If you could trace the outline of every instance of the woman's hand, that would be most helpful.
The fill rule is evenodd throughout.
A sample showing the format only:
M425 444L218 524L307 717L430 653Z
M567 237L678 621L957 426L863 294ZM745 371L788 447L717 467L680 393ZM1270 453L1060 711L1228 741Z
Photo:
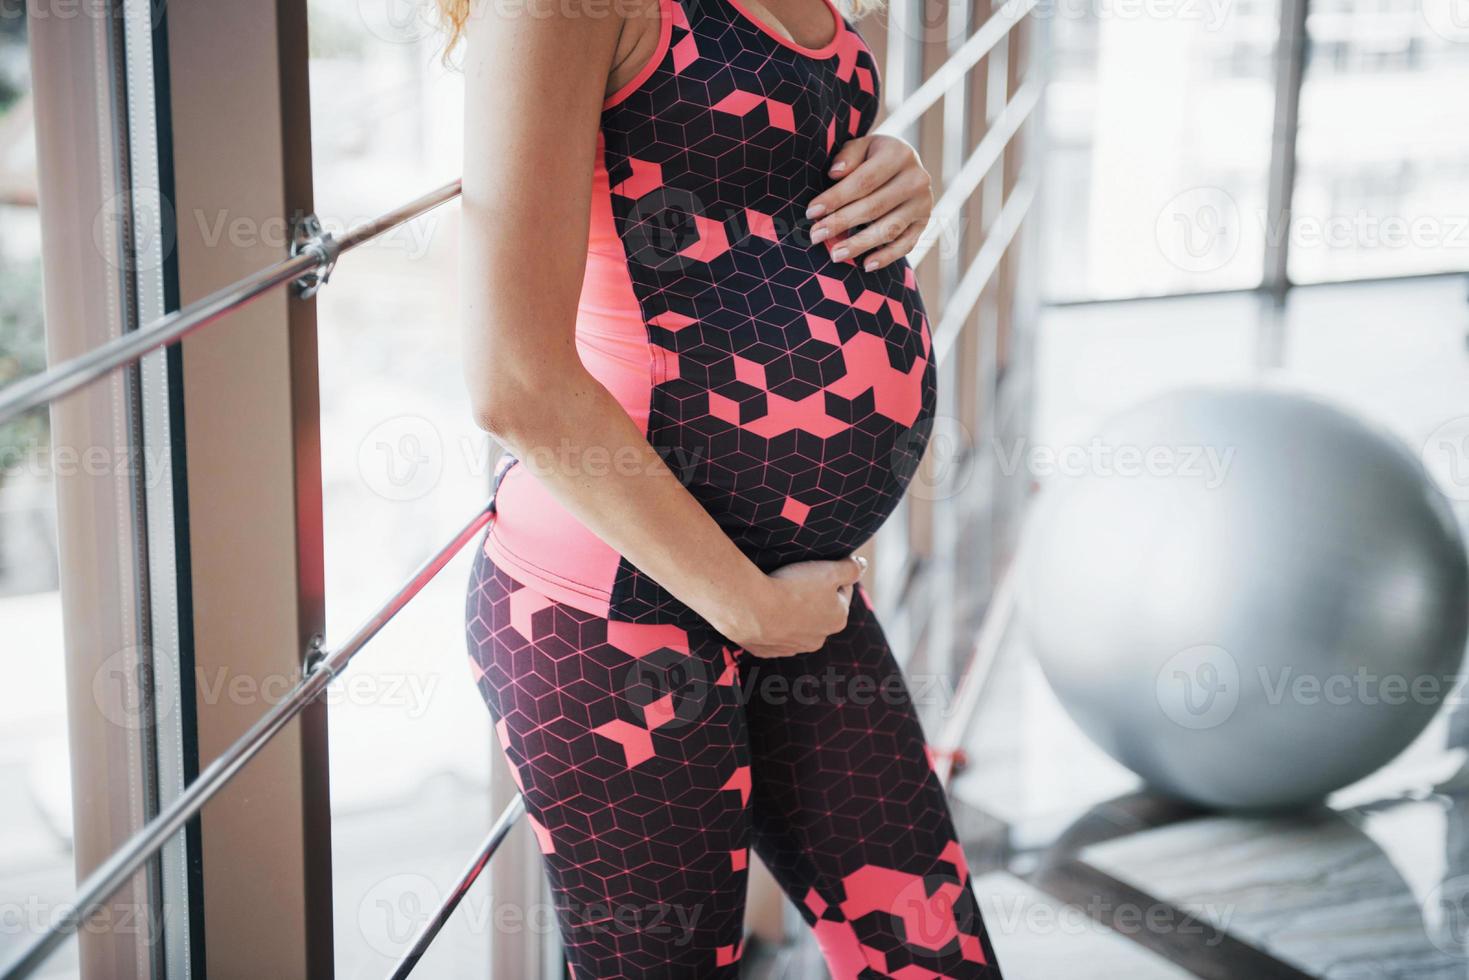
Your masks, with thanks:
M846 627L853 588L868 564L864 558L854 557L834 561L818 560L799 562L784 566L766 576L761 596L752 603L744 623L724 633L728 638L756 657L769 658L787 657L820 649L831 635Z
M813 199L806 216L816 220L812 230L812 244L829 241L833 259L840 261L868 253L862 267L870 272L892 263L912 250L929 220L934 204L930 177L912 146L893 136L879 135L850 139L837 153L828 174L838 182Z

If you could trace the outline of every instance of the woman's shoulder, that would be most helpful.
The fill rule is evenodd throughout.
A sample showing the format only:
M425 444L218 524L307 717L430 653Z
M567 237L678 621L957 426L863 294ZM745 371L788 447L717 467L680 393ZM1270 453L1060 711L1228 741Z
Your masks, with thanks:
M640 86L656 68L668 49L675 0L618 0L604 6L623 20L613 64L609 73L605 108L611 108Z

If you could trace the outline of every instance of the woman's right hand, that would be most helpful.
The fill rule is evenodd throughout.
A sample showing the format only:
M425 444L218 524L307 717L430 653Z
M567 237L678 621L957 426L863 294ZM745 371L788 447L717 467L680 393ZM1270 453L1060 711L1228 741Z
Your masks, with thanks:
M783 566L766 576L762 596L752 603L747 622L734 631L742 635L724 635L756 657L767 658L787 657L820 649L831 635L841 631L847 624L852 591L868 565L865 558L854 556L846 559L805 561Z

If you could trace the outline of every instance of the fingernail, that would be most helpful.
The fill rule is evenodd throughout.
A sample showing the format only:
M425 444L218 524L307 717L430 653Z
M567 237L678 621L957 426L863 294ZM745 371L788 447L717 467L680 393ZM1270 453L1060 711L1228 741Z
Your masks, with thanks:
M806 218L811 219L818 218L826 213L827 209L824 205L818 204L812 204L806 211Z
M844 246L838 246L832 253L832 259L839 261L845 259L850 254L850 250Z
M845 171L847 164L843 161L838 161L831 167L830 172L833 175L839 174Z
M864 265L865 271L870 272L875 271L879 265L878 261L874 259L869 259Z
M813 230L811 238L813 244L822 242L830 236L830 228L818 227Z
M868 560L862 556L857 556L856 559L862 572L865 572L868 566Z

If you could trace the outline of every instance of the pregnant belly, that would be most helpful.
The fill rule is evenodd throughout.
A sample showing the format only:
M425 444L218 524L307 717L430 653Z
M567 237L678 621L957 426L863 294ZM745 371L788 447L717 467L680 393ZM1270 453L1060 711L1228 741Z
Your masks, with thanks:
M936 377L928 322L911 273L904 262L874 273L822 261L814 249L779 255L785 277L771 275L766 255L742 255L741 273L713 282L683 276L646 295L643 308L628 294L606 297L585 286L577 329L577 346L589 371L608 388L693 495L744 553L766 572L795 561L846 557L868 540L895 509L919 464L932 429ZM488 556L524 585L592 614L630 622L687 623L698 618L571 515L533 474L541 467L568 464L556 455L510 469L498 495L499 512L485 543Z
M792 561L845 556L866 541L893 511L917 468L931 431L936 382L927 321L910 272L904 265L883 277L852 277L850 265L840 268L847 281L816 273L810 285L821 293L803 308L733 322L719 307L657 344L648 435L693 493L746 554L767 570Z

